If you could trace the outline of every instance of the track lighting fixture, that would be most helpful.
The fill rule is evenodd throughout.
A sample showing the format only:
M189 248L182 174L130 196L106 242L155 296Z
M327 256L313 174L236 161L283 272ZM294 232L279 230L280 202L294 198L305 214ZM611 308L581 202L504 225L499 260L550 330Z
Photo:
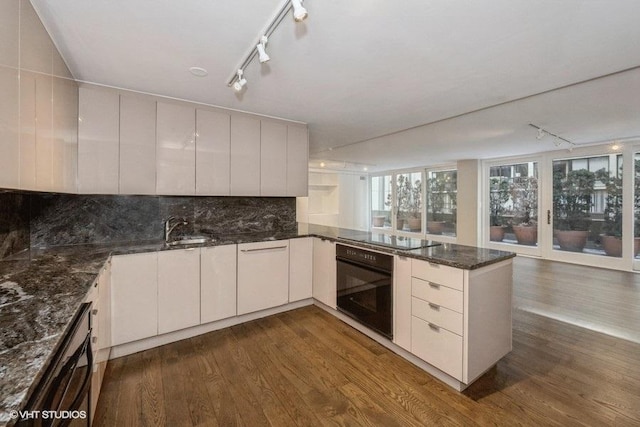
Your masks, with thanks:
M570 151L576 144L567 139L555 134L548 131L544 129L539 126L530 123L529 126L533 127L533 128L537 129L536 139L541 140L547 136L553 137L553 143L556 147L560 147L564 143L568 144Z
M307 18L308 14L307 10L303 7L300 0L291 0L291 1L293 8L293 14L295 21L299 22L302 21Z
M268 62L270 59L269 55L266 52L266 43L268 42L268 38L265 34L261 38L260 42L256 47L259 57L259 62L262 63Z
M233 83L233 87L236 92L240 92L245 86L247 82L247 81L243 76L243 71L242 69L238 69L236 75L236 80L234 84Z
M245 56L243 60L238 67L239 70L244 70L257 54L260 63L264 63L270 60L269 56L266 52L266 44L268 39L282 21L288 14L292 8L295 21L299 22L307 18L308 14L307 10L302 5L301 0L285 0L279 10L262 33L263 34L258 41ZM234 72L227 81L227 85L237 91L242 90L246 82L239 73Z

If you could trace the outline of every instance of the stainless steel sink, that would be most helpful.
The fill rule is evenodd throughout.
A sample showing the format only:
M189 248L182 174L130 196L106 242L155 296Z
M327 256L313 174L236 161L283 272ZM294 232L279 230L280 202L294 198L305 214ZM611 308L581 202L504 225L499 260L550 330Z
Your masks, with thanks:
M203 244L208 242L212 239L202 236L191 236L183 238L177 240L172 241L165 244L170 247L177 246L192 245L199 244Z

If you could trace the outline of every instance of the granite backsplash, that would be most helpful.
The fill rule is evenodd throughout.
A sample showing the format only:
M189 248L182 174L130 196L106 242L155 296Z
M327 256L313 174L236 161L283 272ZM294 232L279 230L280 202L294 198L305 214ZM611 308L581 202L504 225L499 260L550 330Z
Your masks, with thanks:
M174 235L206 234L216 236L263 231L285 232L296 230L296 203L293 197L272 198L234 197L192 197L146 196L78 195L0 192L0 259L29 248L37 248L76 244L135 242L163 239L163 221L168 217L184 218L189 224L176 227Z

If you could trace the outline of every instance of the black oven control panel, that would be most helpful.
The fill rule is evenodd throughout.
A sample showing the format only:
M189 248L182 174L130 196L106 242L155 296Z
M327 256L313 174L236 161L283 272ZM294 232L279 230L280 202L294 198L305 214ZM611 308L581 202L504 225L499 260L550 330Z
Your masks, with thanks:
M386 270L391 272L393 269L393 256L370 251L364 249L351 247L338 244L336 246L336 258L376 267L376 268Z

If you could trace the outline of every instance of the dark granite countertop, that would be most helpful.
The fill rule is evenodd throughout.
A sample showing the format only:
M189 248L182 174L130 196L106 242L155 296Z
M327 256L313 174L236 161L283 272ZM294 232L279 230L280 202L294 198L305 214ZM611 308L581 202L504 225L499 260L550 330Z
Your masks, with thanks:
M367 232L307 224L299 224L298 230L286 232L242 233L223 236L215 236L205 244L167 248L161 241L97 245L78 245L36 249L0 261L0 427L9 421L9 412L22 407L31 389L36 383L74 316L110 255L117 255L195 247L201 247L287 239L314 236L398 255L406 256L465 269L473 269L514 257L514 253L444 243L440 246L410 250L402 250L362 242L372 236Z

